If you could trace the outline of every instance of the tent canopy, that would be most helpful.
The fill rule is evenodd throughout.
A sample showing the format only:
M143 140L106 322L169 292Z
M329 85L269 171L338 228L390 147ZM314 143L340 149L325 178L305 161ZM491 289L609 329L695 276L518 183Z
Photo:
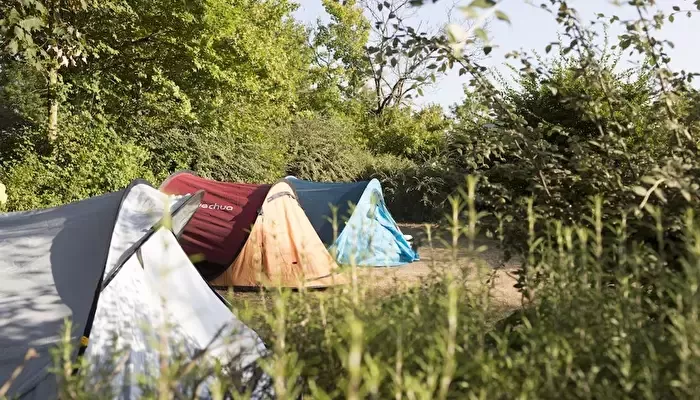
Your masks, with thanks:
M329 183L305 181L291 177L286 178L294 188L299 197L299 202L304 210L317 233L326 246L331 246L342 231L351 215L351 206L356 206L370 181L347 183ZM334 221L338 232L334 232Z
M199 177L190 172L181 172L173 175L160 186L164 193L181 195L201 190L205 191L202 204L184 230L180 240L183 249L192 258L202 255L207 259L196 262L197 268L205 279L217 287L250 287L269 286L302 287L323 287L345 283L345 278L335 276L337 265L298 202L298 197L287 181L283 180L273 185L258 185L218 182Z
M107 338L115 334L119 341L115 346L132 349L125 369L113 379L123 398L137 398L139 393L136 377L140 373L157 371L157 349L147 345L149 336L135 328L143 326L158 327L170 319L176 328L168 331L173 342L185 342L191 348L202 348L224 328L237 329L249 336L226 348L234 352L246 347L253 354L244 361L255 360L259 338L235 318L217 296L198 275L176 243L175 234L180 232L199 205L202 193L173 200L141 181L136 181L124 190L55 208L16 213L0 214L0 324L0 380L4 381L22 362L29 348L35 349L40 355L27 363L12 384L8 396L26 399L52 399L57 397L56 379L47 370L52 364L49 348L57 344L66 317L72 320L71 339L76 343L90 339L80 350L91 360L99 360L107 348ZM168 208L172 215L171 233L159 222ZM175 268L166 278L164 268ZM178 304L172 296L181 296Z
M285 178L296 191L304 211L337 260L341 264L353 264L365 266L398 266L418 260L418 256L404 236L386 206L380 182L375 180L352 183L325 183L304 181L293 177ZM336 220L338 224L337 236L334 241L333 226L333 208L337 209Z
M260 213L254 225L249 239L239 255L229 268L211 283L215 286L255 287L260 286L311 287L324 287L348 283L346 277L338 273L339 267L318 236L298 202L293 188L284 180L272 186L262 205Z
M179 172L170 176L160 187L163 193L181 195L204 190L205 192L201 205L183 232L180 243L186 253L203 259L196 261L196 266L204 278L208 280L214 279L230 266L242 249L256 220L258 212L271 185L262 185L220 182L199 177L189 172Z

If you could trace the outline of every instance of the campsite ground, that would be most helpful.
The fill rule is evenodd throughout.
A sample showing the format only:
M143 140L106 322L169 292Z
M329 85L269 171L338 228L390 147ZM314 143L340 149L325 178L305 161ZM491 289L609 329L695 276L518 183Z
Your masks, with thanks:
M419 261L400 267L358 268L358 282L372 296L386 296L408 288L418 286L434 271L438 273L445 272L451 268L460 269L474 265L474 259L467 256L467 242L463 237L459 242L457 254L453 253L452 248L439 238L447 236L438 234L432 240L428 240L424 226L417 224L400 224L403 233L414 237L414 242L418 247ZM489 283L493 306L498 310L507 311L518 307L521 303L521 297L517 290L513 287L515 283L514 272L519 266L518 260L512 260L506 263L502 262L502 254L494 240L480 238L475 242L475 247L486 246L486 250L480 253L478 257L493 273L492 278ZM236 292L229 294L235 308L245 305L249 306L263 300L259 292ZM470 282L476 284L479 280L474 268L467 268L471 271Z

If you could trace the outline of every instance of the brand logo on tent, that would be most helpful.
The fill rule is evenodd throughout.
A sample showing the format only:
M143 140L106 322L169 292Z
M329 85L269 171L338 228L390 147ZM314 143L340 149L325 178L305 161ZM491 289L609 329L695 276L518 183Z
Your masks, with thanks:
M229 205L229 206L217 204L218 203L210 204L200 203L200 208L208 209L213 210L219 210L232 211L233 207Z

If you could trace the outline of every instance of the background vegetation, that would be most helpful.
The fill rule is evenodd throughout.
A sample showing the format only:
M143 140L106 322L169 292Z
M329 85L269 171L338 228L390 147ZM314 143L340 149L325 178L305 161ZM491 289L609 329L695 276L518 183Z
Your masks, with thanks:
M445 33L429 34L406 24L405 18L420 1L323 1L331 20L306 29L290 17L295 6L287 0L193 0L174 2L151 0L1 0L0 9L0 179L7 191L6 210L22 210L63 203L122 188L131 178L142 177L157 183L176 169L189 169L212 179L269 183L287 174L315 180L382 179L393 215L401 220L441 222L452 237L482 233L497 238L505 250L525 257L518 284L523 294L524 308L498 323L486 293L488 273L477 290L464 283L477 267L456 257L419 288L386 297L368 297L356 286L330 295L284 294L266 299L262 308L235 310L264 334L274 353L267 365L281 399L304 392L316 398L561 398L692 398L698 389L700 346L698 319L700 254L697 213L700 196L700 93L693 86L694 73L672 71L666 41L656 38L665 25L700 10L700 1L679 1L672 14L656 11L653 0L635 0L624 6L637 10L638 19L599 15L595 27L582 20L566 0L544 1L561 28L561 35L544 49L554 61L519 52L509 54L519 65L514 84L499 83L479 62L492 49L481 26L451 27ZM451 68L471 77L464 102L447 113L434 106L418 109L411 100ZM463 10L472 21L490 15L506 24L509 18L490 0L467 1ZM602 41L600 25L622 26L624 34ZM635 68L623 69L617 61L628 52L641 60ZM478 177L479 185L465 184L465 175ZM473 262L477 250L468 243L468 255Z

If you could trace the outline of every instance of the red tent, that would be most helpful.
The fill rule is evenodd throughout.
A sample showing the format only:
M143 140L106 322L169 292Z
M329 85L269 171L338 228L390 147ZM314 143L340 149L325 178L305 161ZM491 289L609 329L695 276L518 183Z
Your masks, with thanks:
M229 267L237 257L248 238L252 226L255 222L260 208L272 185L263 185L221 182L205 179L188 172L177 172L164 181L160 188L164 193L179 195L205 190L203 201L180 237L180 242L186 253L192 256L202 256L204 260L196 262L196 266L206 280L213 280Z

